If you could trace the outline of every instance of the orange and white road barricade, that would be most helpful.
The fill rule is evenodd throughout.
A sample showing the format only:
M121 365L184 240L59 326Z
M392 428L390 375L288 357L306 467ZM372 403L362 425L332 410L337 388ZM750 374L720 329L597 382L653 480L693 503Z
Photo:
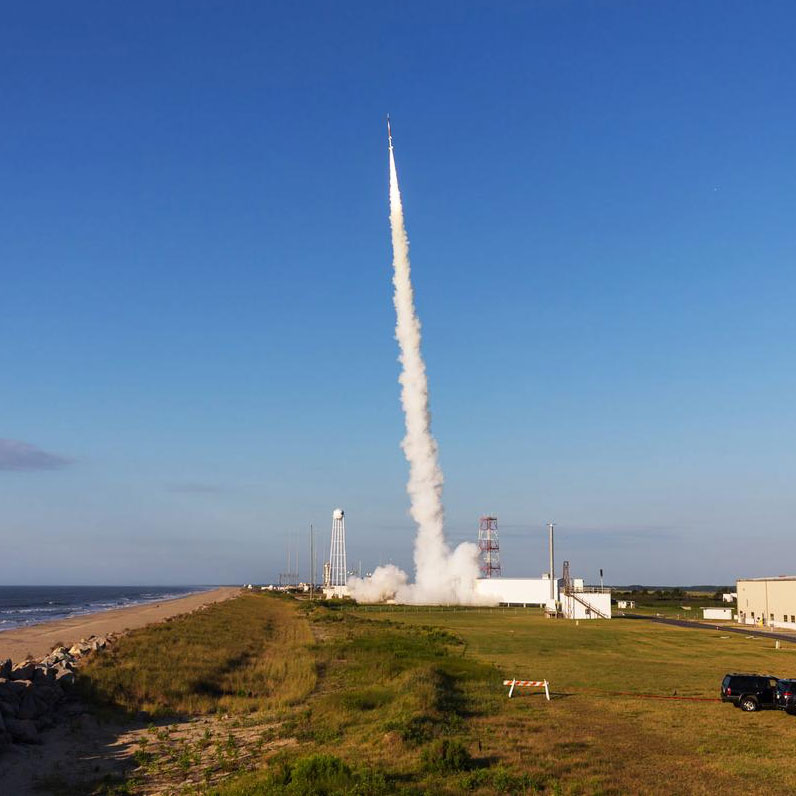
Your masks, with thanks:
M550 701L549 685L547 680L524 680L512 679L512 680L503 680L503 686L510 686L508 694L508 697L511 698L515 687L533 687L544 688L545 694L547 701Z

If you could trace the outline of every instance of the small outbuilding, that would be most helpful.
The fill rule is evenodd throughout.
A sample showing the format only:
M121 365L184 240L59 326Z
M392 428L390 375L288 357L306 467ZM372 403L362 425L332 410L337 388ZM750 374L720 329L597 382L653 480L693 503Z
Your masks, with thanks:
M702 609L703 613L703 619L710 620L731 621L733 618L733 612L732 608L705 607Z
M565 619L608 619L612 618L610 592L580 591L574 590L570 592L561 594L561 610Z

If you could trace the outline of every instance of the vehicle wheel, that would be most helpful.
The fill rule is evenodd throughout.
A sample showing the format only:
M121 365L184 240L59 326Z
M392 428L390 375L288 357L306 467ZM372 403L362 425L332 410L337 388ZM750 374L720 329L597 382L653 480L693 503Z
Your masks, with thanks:
M785 712L789 715L796 715L796 707L790 706L789 706L785 708Z
M756 700L752 697L745 697L739 702L739 707L743 710L749 712L755 712L758 708L758 704Z

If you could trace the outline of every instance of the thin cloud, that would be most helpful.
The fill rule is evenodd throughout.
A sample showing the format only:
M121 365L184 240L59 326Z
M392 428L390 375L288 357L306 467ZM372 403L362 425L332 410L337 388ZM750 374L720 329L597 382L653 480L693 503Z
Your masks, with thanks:
M223 487L213 484L189 482L183 483L174 483L167 485L167 491L175 493L198 494L208 494L219 493L224 491Z
M61 469L71 464L72 460L63 456L45 451L32 444L13 439L0 439L0 470L11 471L32 471Z

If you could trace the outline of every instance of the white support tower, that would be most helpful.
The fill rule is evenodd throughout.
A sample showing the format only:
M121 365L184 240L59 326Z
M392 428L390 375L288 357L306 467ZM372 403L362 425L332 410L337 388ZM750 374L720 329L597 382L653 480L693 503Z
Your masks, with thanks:
M548 523L549 539L549 567L550 589L550 607L555 608L556 598L555 583L554 542L554 530L555 524L551 522Z
M347 595L347 575L345 529L345 515L342 509L338 508L333 511L329 566L329 585L324 591L326 597L342 597Z

